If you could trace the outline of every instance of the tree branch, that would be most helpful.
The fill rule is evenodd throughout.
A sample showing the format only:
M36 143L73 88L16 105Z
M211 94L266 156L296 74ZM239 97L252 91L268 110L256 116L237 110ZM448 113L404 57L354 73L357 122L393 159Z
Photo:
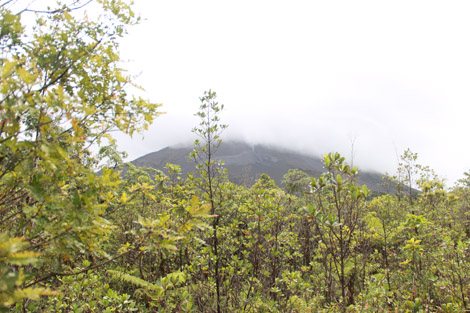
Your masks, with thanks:
M25 285L24 288L27 288L33 286L50 278L55 277L75 276L105 265L110 263L137 250L142 246L140 245L139 245L134 248L112 258L97 264L93 265L91 265L77 272L68 273L64 273L52 272L45 276Z
M29 6L26 8L17 13L16 15L19 15L25 12L30 12L44 14L54 14L73 11L78 10L86 6L92 2L94 0L90 0L86 2L85 3L72 8L66 7L53 10L36 10L27 8L30 7ZM11 1L13 0L9 0Z

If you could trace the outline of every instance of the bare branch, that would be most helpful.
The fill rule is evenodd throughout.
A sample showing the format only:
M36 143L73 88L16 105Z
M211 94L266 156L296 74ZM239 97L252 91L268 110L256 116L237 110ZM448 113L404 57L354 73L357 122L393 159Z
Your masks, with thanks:
M88 1L75 7L66 7L53 10L40 10L30 9L28 8L34 1L29 4L26 8L17 13L16 15L19 15L26 12L30 12L44 14L54 14L73 11L78 10L86 6L92 2L94 0L88 0ZM77 4L81 1L76 1Z

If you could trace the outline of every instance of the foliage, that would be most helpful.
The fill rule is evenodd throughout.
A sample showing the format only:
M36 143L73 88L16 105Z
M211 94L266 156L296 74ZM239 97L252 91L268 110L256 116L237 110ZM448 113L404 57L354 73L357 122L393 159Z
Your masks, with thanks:
M2 233L0 235L0 310L8 309L8 307L16 302L25 298L34 300L38 300L41 295L49 295L54 293L44 288L22 288L22 285L27 278L27 274L25 272L25 267L28 265L33 265L39 263L39 253L26 250L29 244L21 238L9 238L6 234ZM11 266L17 266L17 270L12 270Z
M306 191L307 188L309 183L309 178L308 174L300 170L295 170L291 169L284 175L283 179L284 178L282 182L285 186L286 189L288 193L293 194L302 194L302 192Z
M132 81L120 67L117 39L125 34L126 27L139 22L129 6L121 1L99 0L99 19L88 18L82 9L86 1L73 1L35 12L28 8L14 12L14 1L1 2L0 63L0 254L0 309L15 312L393 312L466 312L470 310L470 176L467 172L457 186L449 190L433 170L419 163L417 154L408 149L401 155L396 176L388 176L389 184L396 192L375 197L363 186L357 185L358 169L347 164L338 152L323 156L324 173L316 178L297 170L290 170L284 177L285 191L264 173L252 187L238 186L228 181L223 164L216 156L225 127L219 119L224 107L217 103L215 91L204 92L197 115L201 123L193 130L198 137L190 157L196 164L196 172L182 178L179 165L167 164L164 170L140 168L121 162L125 154L118 151L110 135L111 130L119 130L131 135L146 128L158 114L156 105L131 95ZM36 22L24 23L25 14L34 14Z
M6 277L15 277L14 281L2 280L2 295L13 294L12 298L2 300L4 305L23 298L38 298L41 289L32 287L41 284L47 284L51 279L80 272L74 270L76 263L85 258L93 260L89 268L95 268L113 259L105 245L115 229L108 210L116 203L120 181L119 174L110 169L103 168L100 176L96 174L101 161L90 149L91 145L111 143L99 156L113 158L113 140L109 134L114 129L129 134L146 129L156 115L159 105L132 96L129 92L133 82L120 66L117 39L125 34L125 28L138 22L129 6L122 1L97 1L96 8L100 15L95 22L79 9L85 5L85 1L72 1L35 11L28 7L17 9L15 2L5 1L0 4L1 17L0 60L2 67L0 75L0 229L7 243L21 236L23 245L28 245L31 252L16 251L18 243L4 247L27 258L22 265L12 262L12 254L7 254L1 264L11 263L15 265L5 272ZM26 257L36 256L38 268L25 277L21 266L34 260ZM28 14L34 15L35 21L22 23Z
M90 271L73 276L59 277L60 285L57 289L61 292L56 296L50 297L46 301L29 303L26 307L28 311L37 312L90 312L94 311L105 312L140 312L146 308L133 300L129 294L120 291L119 288L113 289L101 274Z

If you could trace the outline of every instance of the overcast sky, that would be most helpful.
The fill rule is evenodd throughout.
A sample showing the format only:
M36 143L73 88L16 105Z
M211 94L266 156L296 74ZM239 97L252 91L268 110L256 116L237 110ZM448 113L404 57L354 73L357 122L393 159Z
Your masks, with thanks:
M408 147L419 154L420 163L431 166L451 184L470 168L469 122L470 115L470 1L263 1L183 0L163 1L135 0L135 9L145 19L140 26L133 27L121 46L121 52L131 73L140 74L136 81L146 89L145 97L162 104L166 114L158 118L147 134L130 139L118 136L120 147L129 152L129 160L174 144L191 141L191 128L199 122L193 115L199 109L199 97L209 88L217 92L219 101L226 107L221 119L230 126L223 138L240 138L253 143L261 142L289 147L320 156L331 151L338 151L350 158L351 142L355 141L355 163L363 168L393 172L397 163L396 153L400 154Z

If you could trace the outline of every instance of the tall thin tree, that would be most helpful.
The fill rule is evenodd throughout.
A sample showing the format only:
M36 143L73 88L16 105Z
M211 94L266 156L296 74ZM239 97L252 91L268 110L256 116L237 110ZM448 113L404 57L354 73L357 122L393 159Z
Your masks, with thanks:
M219 249L219 245L217 232L220 220L217 209L221 201L220 184L224 177L223 162L215 159L214 155L222 142L220 138L221 134L228 126L220 123L219 115L224 106L216 102L216 93L211 90L204 92L204 96L200 98L201 104L199 110L196 114L200 119L199 126L191 130L201 139L197 139L194 144L195 147L190 156L195 161L198 174L200 175L201 189L204 194L204 198L210 203L211 209L211 213L214 217L212 224L212 238L211 243L215 259L214 274L216 285L216 291L217 313L221 312L220 304L221 300L220 288L221 284Z

